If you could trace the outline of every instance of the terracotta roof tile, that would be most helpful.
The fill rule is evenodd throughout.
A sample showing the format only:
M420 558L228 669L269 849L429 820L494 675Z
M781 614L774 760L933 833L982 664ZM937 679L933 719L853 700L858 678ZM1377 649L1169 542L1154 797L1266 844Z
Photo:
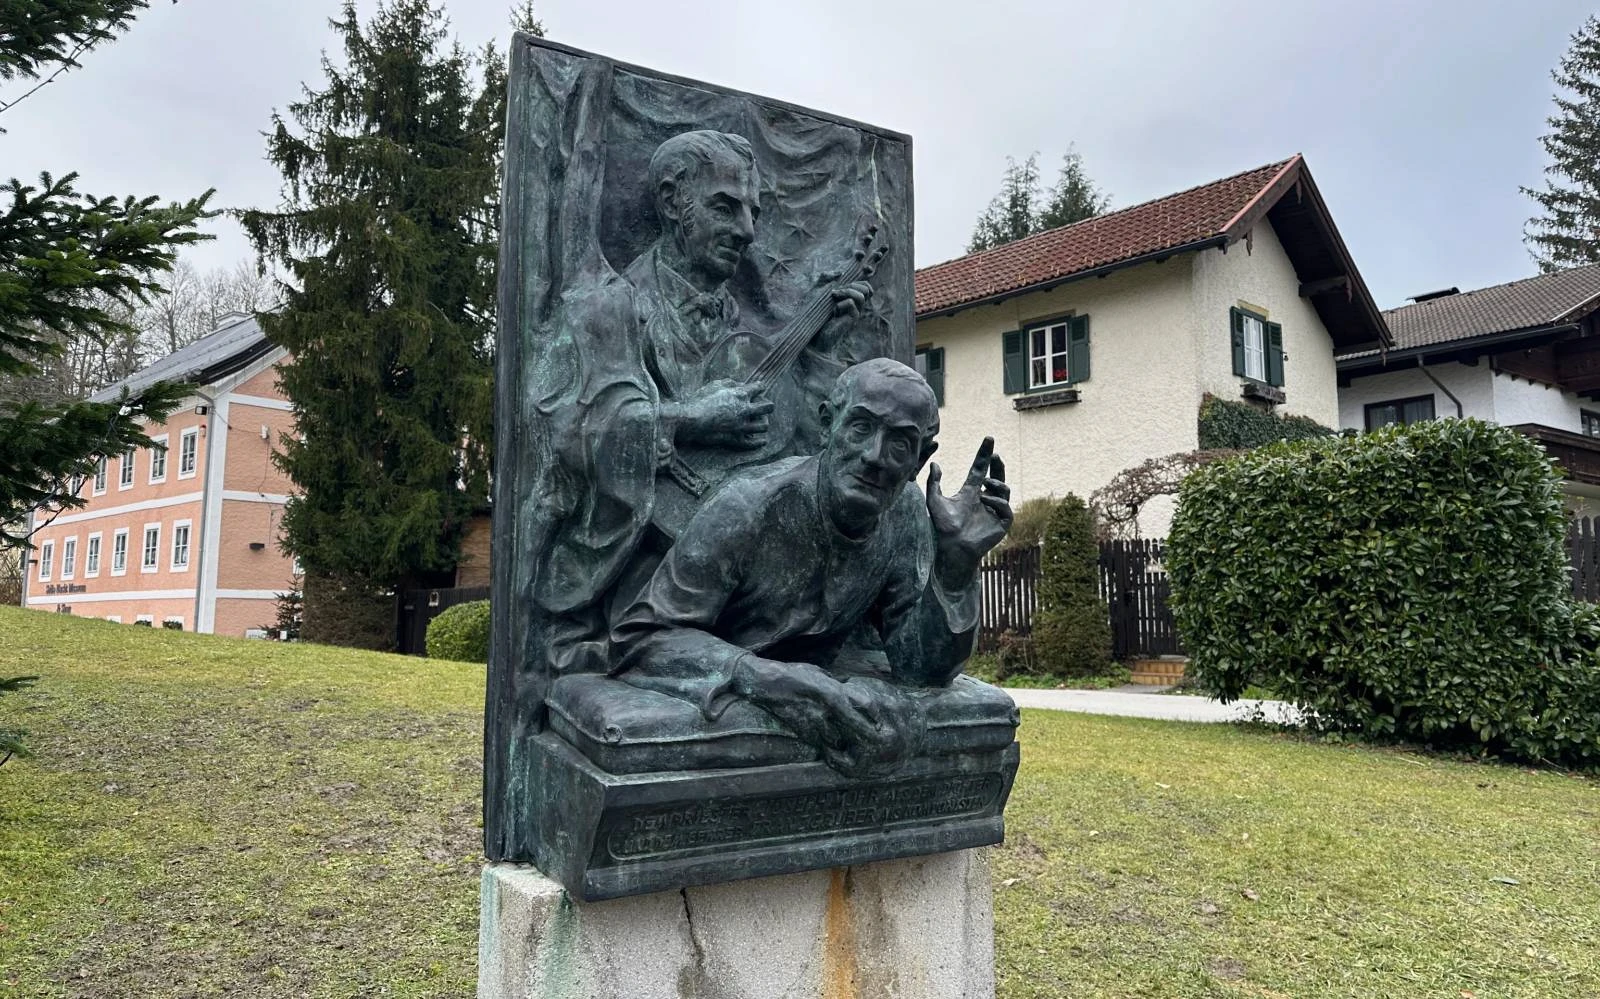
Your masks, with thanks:
M919 316L1013 292L1084 271L1218 236L1271 185L1272 180L1300 158L1293 157L1178 193L1042 233L1012 243L924 268L916 273L915 309Z
M1550 326L1576 317L1592 308L1600 294L1600 263L1564 270L1412 304L1383 312L1392 336L1394 350L1414 349L1487 335ZM1372 352L1362 352L1345 356L1358 357Z

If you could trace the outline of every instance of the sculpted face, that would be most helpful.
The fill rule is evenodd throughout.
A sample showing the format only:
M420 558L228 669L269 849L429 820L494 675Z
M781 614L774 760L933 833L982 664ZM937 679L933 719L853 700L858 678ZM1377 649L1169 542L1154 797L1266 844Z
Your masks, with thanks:
M711 160L683 178L670 192L663 192L662 209L683 262L697 276L714 283L724 282L734 275L744 251L754 239L754 227L760 212L757 172L730 151L717 151Z
M849 536L860 536L871 530L908 482L912 481L932 451L931 439L937 427L937 404L931 389L912 369L893 361L881 359L855 366L840 377L841 385L822 411L830 429L820 458L819 490L825 510L836 525Z

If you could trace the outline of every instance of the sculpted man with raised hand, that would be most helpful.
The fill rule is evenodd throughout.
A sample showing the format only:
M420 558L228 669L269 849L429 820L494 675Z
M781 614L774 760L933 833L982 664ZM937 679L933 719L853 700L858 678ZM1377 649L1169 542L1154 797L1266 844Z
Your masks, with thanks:
M915 370L881 357L846 369L820 413L827 432L821 454L784 460L729 482L700 509L612 632L617 675L631 683L693 701L710 720L742 697L767 711L819 751L833 768L856 777L890 770L917 752L924 724L918 690L947 686L971 651L980 612L976 573L982 556L1003 538L1012 518L1001 462L986 439L956 495L943 496L939 467L931 466L925 495L912 482L937 447L938 409L933 392Z

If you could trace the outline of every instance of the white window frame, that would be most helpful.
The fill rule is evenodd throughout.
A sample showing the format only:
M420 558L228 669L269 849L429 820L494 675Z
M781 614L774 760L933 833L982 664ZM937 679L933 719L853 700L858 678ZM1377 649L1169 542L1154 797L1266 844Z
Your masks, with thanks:
M1242 342L1244 357L1245 377L1264 384L1268 381L1267 348L1267 324L1265 320L1248 312L1241 311Z
M60 580L68 580L75 578L76 570L78 543L79 537L75 535L62 540L62 558Z
M139 614L135 616L134 623L137 624L144 623L154 627L154 618L152 614Z
M40 548L38 582L50 582L54 563L55 541L41 542Z
M152 446L150 450L150 467L148 479L148 484L157 484L166 482L167 448L169 435L164 434L151 438Z
M131 447L121 455L119 462L119 476L118 491L125 490L133 487L135 476L137 450Z
M103 532L93 532L87 535L84 563L84 578L89 579L99 577L103 545Z
M104 618L107 622L119 624L123 622L120 614L115 614L113 615L108 615Z
M1025 341L1024 348L1027 367L1027 389L1031 391L1069 385L1071 380L1070 357L1070 316L1059 320L1042 323L1027 328L1024 332ZM1052 361L1058 357L1062 360L1063 374L1060 379L1055 379ZM1035 363L1043 363L1044 381L1036 379ZM1061 350L1054 349L1053 339L1058 330L1061 336ZM1044 347L1042 354L1036 352L1036 335L1041 336Z
M93 483L92 495L97 496L104 495L107 491L109 458L103 455L98 458Z
M197 475L198 459L198 444L199 426L194 426L182 431L180 438L180 447L178 479L192 479Z
M162 624L163 629L167 623L176 622L179 626L178 630L184 630L185 620L181 615L169 615L163 618Z
M160 570L160 542L161 526L159 522L144 524L142 535L140 571L145 574L156 572Z
M124 576L127 570L130 532L128 528L119 528L113 534L111 576Z
M171 571L176 572L187 572L191 563L192 527L192 521L186 519L172 522ZM178 559L180 552L179 539L181 535L183 542L181 550L183 557L182 563Z

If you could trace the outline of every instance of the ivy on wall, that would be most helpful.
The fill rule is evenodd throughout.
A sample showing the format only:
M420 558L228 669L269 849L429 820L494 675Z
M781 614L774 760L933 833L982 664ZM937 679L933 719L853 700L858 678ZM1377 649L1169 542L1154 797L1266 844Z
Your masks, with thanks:
M1226 400L1207 394L1201 403L1198 419L1198 443L1201 450L1226 449L1247 449L1282 440L1302 440L1336 435L1336 431L1320 424L1308 417L1294 415L1279 417L1246 403Z

